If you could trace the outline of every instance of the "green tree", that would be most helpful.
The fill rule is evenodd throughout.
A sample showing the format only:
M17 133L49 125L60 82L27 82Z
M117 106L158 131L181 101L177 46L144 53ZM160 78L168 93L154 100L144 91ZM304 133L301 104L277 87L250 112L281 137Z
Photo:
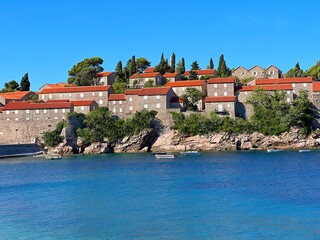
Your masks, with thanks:
M119 61L116 66L115 70L115 74L116 73L118 77L123 78L124 78L124 74L123 70L122 61Z
M185 94L184 93L181 97L185 102L187 106L188 109L193 110L197 110L197 103L206 96L205 95L205 94L199 90L195 88L190 88L190 87L186 89Z
M214 69L214 65L213 60L214 59L210 58L209 65L209 69Z
M131 59L131 64L130 66L131 70L132 75L133 74L137 72L137 68L135 56L133 55Z
M304 76L304 72L303 71L300 67L299 62L297 62L294 68L289 69L285 75L285 77L289 78L302 77Z
M197 71L193 70L190 70L189 73L189 80L197 80L198 78Z
M114 91L115 94L123 94L125 90L128 83L126 81L119 77L117 77L115 81L112 85L112 87Z
M316 80L320 79L320 60L316 62L316 64L311 67L307 70L307 74L306 75L310 76L314 79L318 79Z
M227 67L226 63L224 59L224 55L222 54L219 59L219 64L217 70L217 76L220 77L228 77L231 73L230 69L228 68Z
M191 70L200 70L200 69L199 65L197 61L193 61L195 62L192 62L191 66Z
M68 81L69 83L73 83L78 86L86 86L95 85L96 83L94 79L96 79L95 76L98 72L102 72L104 67L100 66L103 64L103 60L99 57L93 57L91 58L87 58L73 66L68 72L69 76Z
M60 135L62 131L63 128L66 127L67 124L65 120L63 120L59 122L56 127L55 130L51 131L44 132L43 137L44 143L46 146L53 147L57 146L60 143L64 140L64 137Z
M142 58L138 58L136 61L136 66L138 71L142 73L142 71L143 73L148 66L149 68L151 63L146 59L147 58L140 57Z
M152 87L154 87L154 83L153 80L149 80L145 82L144 85L145 88Z
M171 73L174 73L176 70L176 58L175 53L172 53L171 58L170 65L170 69Z
M179 61L178 62L176 66L176 72L181 75L184 74L185 70L185 67L183 65L181 60Z
M11 92L18 91L19 89L19 84L14 80L12 80L4 84L4 88L0 91L3 92Z
M26 73L22 78L20 84L20 91L30 91L30 82L28 77L28 73Z
M162 53L160 61L158 65L156 66L155 67L155 71L157 72L161 72L159 73L164 74L169 71L170 71L170 66L168 64L168 60L166 59L164 59L164 54Z

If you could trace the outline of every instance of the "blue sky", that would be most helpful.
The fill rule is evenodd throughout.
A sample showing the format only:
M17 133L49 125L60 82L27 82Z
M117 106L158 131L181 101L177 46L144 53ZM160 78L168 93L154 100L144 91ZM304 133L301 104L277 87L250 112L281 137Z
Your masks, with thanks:
M298 60L304 70L312 66L319 59L320 19L318 15L320 2L315 0L291 2L273 1L214 1L210 0L188 1L150 1L68 0L49 0L45 1L31 0L0 0L0 89L7 82L14 79L19 82L24 74L28 71L32 90L36 91L45 83L63 82L67 80L69 68L83 59L98 56L104 60L104 71L113 71L118 61L122 61L124 65L131 56L146 57L154 65L158 64L162 51L167 58L174 52L178 61L184 56L188 69L192 61L197 60L201 68L205 68L212 56L216 68L220 57L223 53L228 67L235 68L241 65L249 69L257 64L263 67L274 65L278 67L284 72L293 67Z

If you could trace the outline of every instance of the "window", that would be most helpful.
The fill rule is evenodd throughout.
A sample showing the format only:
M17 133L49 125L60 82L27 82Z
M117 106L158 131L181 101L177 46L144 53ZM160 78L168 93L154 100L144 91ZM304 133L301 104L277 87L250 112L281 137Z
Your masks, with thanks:
M119 108L119 112L122 113L122 108Z
M307 85L307 83L304 83L303 86L306 87Z
M223 111L223 105L222 104L218 104L218 111L221 112Z
M103 100L99 100L99 104L102 105L103 104Z
M161 104L159 103L157 103L156 106L157 109L160 109L161 108Z
M82 93L80 93L80 97L83 98L84 96L84 94Z
M79 108L83 111L84 110L84 106L82 106Z
M295 87L295 83L292 83L292 87Z
M148 99L148 96L145 96L143 97L145 101L146 100Z
M10 110L9 112L7 109L6 114L10 114Z
M9 119L11 118L6 118L7 121L11 120Z
M73 96L71 95L73 94L69 93L69 97Z
M16 118L15 117L15 121L18 121L20 119Z
M54 113L58 113L58 109L54 109Z
M114 107L113 110L114 114L116 111L116 109Z
M132 102L133 101L132 97L129 97L129 101Z
M217 84L214 84L214 88L217 88Z
M31 118L26 118L27 121L31 120L29 119Z
M102 92L99 92L99 95L100 97L104 95L103 94Z
M227 104L227 107L230 108L230 104Z
M225 82L224 84L224 88L227 88L227 84Z
M157 94L156 99L159 100L160 98L159 94L158 96Z
M13 112L17 115L19 113L18 110L16 110Z
M182 87L182 91L185 91L186 88L184 87Z
M61 97L59 98L62 98L62 94L58 95Z
M37 108L36 110L36 114L39 114L39 110Z
M242 72L241 75L245 75L245 72Z
M227 92L224 92L224 96L227 96Z
M48 117L45 117L45 120L48 120Z
M119 103L121 106L123 102L121 101L119 101Z
M26 112L26 114L29 114L30 112L31 111L27 109Z
M245 92L245 95L249 94L247 93L249 92Z
M112 103L113 103L114 106L116 103L115 99Z
M43 112L44 113L46 114L47 113L47 109L44 109Z
M62 109L62 113L65 113L67 111L64 109Z
M290 94L290 91L287 91L287 94Z
M132 105L131 107L130 105L129 110L132 111L133 109Z
M269 74L270 75L274 75L274 71L270 71Z
M217 92L214 92L214 96L218 96Z
M95 94L96 93L92 92L92 96L95 96Z
M49 99L52 99L52 94L49 94Z
M291 99L289 98L287 98L287 102L290 103Z
M147 109L148 109L148 104L144 104L144 108Z
M43 101L45 97L43 94L42 97Z
M58 117L54 117L54 119L58 119ZM38 120L38 119L37 118L37 120Z
M251 75L256 76L257 74L257 72L255 71L251 73L253 74Z

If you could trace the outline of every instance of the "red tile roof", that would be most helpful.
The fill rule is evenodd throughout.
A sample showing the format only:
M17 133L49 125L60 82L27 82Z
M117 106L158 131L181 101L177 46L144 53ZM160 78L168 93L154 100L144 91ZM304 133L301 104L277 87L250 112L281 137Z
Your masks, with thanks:
M242 86L238 91L242 92L245 91L251 91L259 89L262 89L266 91L278 91L289 90L293 90L292 84L274 84L272 85L263 85L255 86L257 85L249 86Z
M121 101L119 100L123 101L126 100L125 95L126 94L110 94L108 100L111 101Z
M236 79L234 77L231 77L227 78L211 78L208 80L208 84L223 83L235 83Z
M206 82L203 80L188 80L186 81L169 82L164 86L171 87L186 87L199 86L203 86Z
M302 77L300 78L286 78L268 79L256 79L255 81L257 86L258 85L277 84L281 84L298 83L311 83L312 81L312 77Z
M10 102L2 108L4 109L2 110L13 110L38 109L54 109L69 108L73 105L72 104L71 102L67 102L49 103L29 103L24 101L22 102Z
M177 76L179 74L177 73L166 73L162 76L166 78L173 78Z
M155 68L154 67L150 67L145 69L145 73L150 73L154 72Z
M75 106L88 106L92 105L95 101L93 100L79 100L75 101L71 101L71 103Z
M71 87L76 85L72 84L59 82L55 84L45 84L39 89L45 88L43 87L48 88L56 88L67 87Z
M46 103L50 103L63 102L68 102L71 100L65 99L50 99L46 101Z
M103 86L82 86L72 87L54 88L47 88L40 91L39 94L56 93L64 93L83 92L94 92L103 91L107 91L110 89L110 85L105 85Z
M158 95L166 95L168 93L171 88L169 87L157 87L153 88L142 88L140 93L139 96L144 96L149 95L147 96Z
M141 89L128 89L126 90L125 90L124 94L127 95L139 95L141 91Z
M312 85L312 91L315 92L320 92L320 81L318 82L313 82Z
M100 72L96 74L96 77L105 77L110 75L114 72Z
M133 74L130 78L130 79L141 78L155 77L160 73L158 72L153 72L151 73L139 73Z
M14 100L20 100L32 91L15 91L17 92L12 92L0 93L0 96L5 99Z
M196 70L198 76L199 75L213 75L215 74L215 70L213 69L207 69L203 70ZM185 71L184 75L189 75L190 73L190 71Z
M218 97L206 97L205 100L206 103L215 102L234 102L236 98L235 96L218 96L220 97L216 96Z

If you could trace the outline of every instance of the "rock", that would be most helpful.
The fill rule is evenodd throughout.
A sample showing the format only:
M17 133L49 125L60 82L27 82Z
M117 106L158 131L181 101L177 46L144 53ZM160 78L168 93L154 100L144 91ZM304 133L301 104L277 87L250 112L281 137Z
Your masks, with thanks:
M67 145L68 145L72 147L72 151L75 153L79 153L78 138L78 136L76 132L78 128L83 128L84 126L83 124L84 116L78 115L80 116L68 116L67 119L67 126L64 131L65 131L63 137L64 135ZM82 149L81 148L82 151L81 152L84 150Z
M96 154L109 153L113 152L113 150L109 144L107 143L92 143L91 145L85 148L84 153L85 154Z
M65 143L61 143L56 147L52 148L48 148L48 153L51 154L64 155L68 155L73 154L73 150L71 146L70 146Z

